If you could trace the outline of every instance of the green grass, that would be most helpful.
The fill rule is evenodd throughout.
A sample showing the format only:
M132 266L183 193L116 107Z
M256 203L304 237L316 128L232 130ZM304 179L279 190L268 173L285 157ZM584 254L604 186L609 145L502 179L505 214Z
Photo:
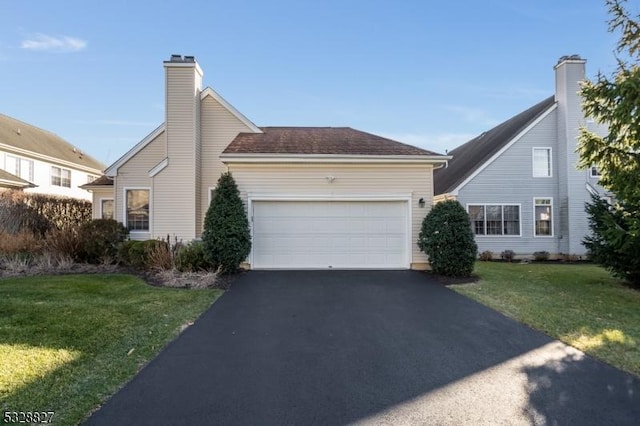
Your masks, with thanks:
M481 278L477 284L456 285L450 287L458 292L490 307L619 368L640 376L640 292L626 287L600 267L593 265L516 264L476 262L476 272Z
M181 326L197 318L222 292L215 290L186 290L151 287L135 276L115 275L80 275L0 279L0 411L55 411L54 424L77 424L118 389L178 334Z

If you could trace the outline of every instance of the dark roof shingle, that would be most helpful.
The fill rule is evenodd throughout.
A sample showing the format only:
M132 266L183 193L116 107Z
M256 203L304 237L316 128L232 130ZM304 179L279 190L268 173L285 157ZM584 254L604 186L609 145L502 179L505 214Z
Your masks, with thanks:
M0 143L21 149L37 153L83 166L99 170L104 170L104 165L85 153L83 153L68 142L56 135L50 132L0 113Z
M546 111L555 103L554 97L551 96L523 112L515 116L449 152L453 158L448 162L448 167L434 170L434 194L438 195L450 192L487 161L517 135Z
M228 145L222 154L297 154L320 155L378 155L382 156L393 155L423 156L428 155L441 155L436 153L365 132L360 131L347 127L261 127L262 133L241 133Z
M113 178L111 178L105 175L102 175L91 182L83 185L78 186L84 189L99 186L113 186L114 182L113 183Z

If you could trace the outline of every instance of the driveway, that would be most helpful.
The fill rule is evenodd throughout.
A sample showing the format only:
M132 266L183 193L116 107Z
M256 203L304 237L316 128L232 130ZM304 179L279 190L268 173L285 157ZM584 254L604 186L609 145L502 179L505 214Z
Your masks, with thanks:
M248 425L369 424L636 424L640 418L640 380L600 362L434 283L423 273L412 271L253 271L240 276L230 289L198 320L87 421L92 425L136 424L141 425L220 424Z

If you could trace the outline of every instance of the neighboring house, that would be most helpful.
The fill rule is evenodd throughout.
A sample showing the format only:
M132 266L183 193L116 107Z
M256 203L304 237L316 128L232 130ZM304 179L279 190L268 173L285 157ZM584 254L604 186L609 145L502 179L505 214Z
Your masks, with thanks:
M252 238L252 251L246 262L253 268L425 268L427 260L416 244L422 220L431 208L433 196L432 170L444 164L448 157L350 128L312 127L257 127L211 88L202 89L202 71L193 57L174 55L164 65L166 80L165 122L104 171L105 177L85 187L94 193L94 217L113 215L129 229L132 239L146 239L170 236L186 242L201 237L204 218L218 179L223 172L231 171L247 208Z
M582 239L589 233L585 204L590 200L590 194L608 195L598 184L598 169L582 170L577 168L579 157L576 151L580 126L594 126L586 120L581 110L580 84L585 78L585 60L574 55L562 57L555 67L556 86L555 95L548 98L450 152L452 157L447 166L434 172L435 201L452 198L458 200L469 212L479 251L489 250L498 255L505 250L512 250L521 255L529 255L537 251L546 251L552 254L566 254L585 255ZM603 128L593 128L589 129L605 135Z
M33 192L91 200L91 193L79 187L102 175L104 165L89 156L55 134L7 116L0 114L0 188L9 189L22 189L28 192Z

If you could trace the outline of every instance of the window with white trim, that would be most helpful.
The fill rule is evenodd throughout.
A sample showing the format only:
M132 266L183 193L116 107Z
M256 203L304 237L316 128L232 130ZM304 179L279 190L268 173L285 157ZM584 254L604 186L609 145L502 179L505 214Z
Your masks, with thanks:
M101 218L104 219L115 219L114 203L114 199L101 199Z
M534 236L553 236L553 203L551 198L534 198Z
M533 177L552 177L552 148L533 148Z
M7 154L5 157L5 165L4 170L21 178L28 181L33 182L33 176L34 164L33 160L28 159L14 156Z
M126 226L131 231L149 231L149 190L144 189L132 189L130 190L126 190Z
M471 221L473 231L475 235L505 235L520 236L520 205L484 204L468 205L468 211Z
M594 165L590 167L590 177L593 178L600 178L601 174L598 167Z
M54 166L51 166L51 185L64 187L71 188L71 170Z

